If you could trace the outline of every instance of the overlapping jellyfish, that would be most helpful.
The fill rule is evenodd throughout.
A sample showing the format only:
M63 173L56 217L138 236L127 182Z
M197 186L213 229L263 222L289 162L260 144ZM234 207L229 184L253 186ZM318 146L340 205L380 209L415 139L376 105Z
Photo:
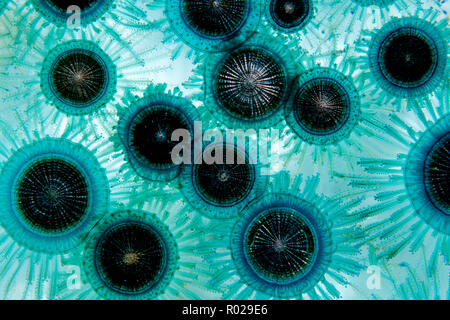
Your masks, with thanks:
M264 0L154 0L146 1L112 0L67 1L45 0L0 1L0 91L2 102L0 129L0 253L0 293L3 298L55 299L344 299L350 291L361 292L356 280L367 265L381 265L384 276L396 290L393 298L449 298L442 283L450 263L448 183L449 130L448 28L442 4L431 0L426 6L413 0L364 1ZM253 135L243 145L221 139L224 129L278 129L282 134L281 147L271 155L271 164L286 170L269 176L254 157L258 144ZM178 128L191 135L183 154L190 162L174 163L173 154L178 145L171 137ZM408 270L410 277L403 285L397 270ZM195 161L206 155L217 161ZM391 296L369 292L371 298ZM409 247L411 261L403 259ZM421 265L410 273L409 265ZM238 163L226 162L229 155ZM209 129L220 129L217 135Z

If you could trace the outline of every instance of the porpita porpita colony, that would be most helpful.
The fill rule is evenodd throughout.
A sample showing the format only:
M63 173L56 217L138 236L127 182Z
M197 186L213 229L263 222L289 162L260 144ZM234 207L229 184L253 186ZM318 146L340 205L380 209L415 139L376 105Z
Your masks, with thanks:
M443 6L434 0L423 4L412 0L363 1L267 0L92 0L86 1L24 0L0 2L0 91L1 96L0 155L0 203L3 209L0 215L0 292L4 298L108 299L306 299L345 298L358 284L357 278L368 263L382 266L384 276L396 288L394 298L443 298L448 282L449 249L448 210L448 28ZM279 129L283 139L270 160L290 173L267 176L254 156L254 137L243 145L215 141L219 138L208 129ZM188 159L194 163L174 163L172 133L181 128L191 135ZM201 121L199 152L220 161L196 163L195 122ZM226 163L226 154L232 154L237 163ZM366 296L374 298L389 296L370 292ZM404 282L401 273L406 270L410 277ZM413 252L405 258L406 247Z

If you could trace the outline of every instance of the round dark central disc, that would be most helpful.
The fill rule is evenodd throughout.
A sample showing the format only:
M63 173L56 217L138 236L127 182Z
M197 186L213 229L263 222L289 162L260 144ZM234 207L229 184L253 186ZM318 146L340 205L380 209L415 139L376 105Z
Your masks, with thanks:
M153 230L153 228L143 223L130 221L119 224L107 230L101 237L95 250L97 269L106 285L115 290L127 293L139 293L151 289L155 283L159 280L165 268L166 250L163 242L159 234Z
M328 134L340 129L347 119L350 109L350 102L348 94L345 90L336 80L329 78L318 78L309 81L300 87L295 97L293 107L294 117L299 124L309 132L319 134Z
M171 156L172 150L179 143L175 141L171 141L172 133L178 129L190 129L188 122L184 115L177 109L162 105L160 106L152 106L137 116L131 126L130 137L130 142L132 147L135 151L139 159L152 165L161 166L169 166L173 164Z
M224 157L223 164L206 164L206 163L195 165L194 172L194 180L196 187L202 196L206 200L215 204L224 205L231 205L236 203L245 198L252 189L254 181L254 174L252 165L248 164L247 160L245 164L237 164L237 161L233 162L236 164L226 164L225 160L226 154L224 150ZM237 159L237 152L235 151L234 159Z
M450 215L450 198L449 194L450 186L450 133L448 133L440 139L433 147L426 158L424 174L425 174L425 185L426 191L434 206L445 213Z
M415 87L424 83L431 78L437 65L437 50L432 40L421 31L411 28L403 28L395 31L385 39L380 50L381 68L384 75L387 79L396 85L402 87Z
M104 64L99 61L99 57L95 54L86 50L74 50L73 52L67 53L58 58L51 71L51 78L53 86L59 96L68 101L78 104L84 104L94 101L105 89L106 75L107 70L105 70Z
M248 255L249 262L257 274L270 281L277 282L285 282L297 279L308 272L314 261L316 246L314 234L308 223L299 216L286 209L280 208L274 208L256 218L249 226L247 231L245 244Z
M272 0L270 3L270 12L273 20L280 26L284 28L292 28L297 26L301 24L308 17L309 9L309 0Z
M62 232L68 230L79 222L85 216L88 203L88 184L83 175L78 169L67 161L56 159L45 159L33 163L25 170L18 183L17 192L18 205L21 213L29 225L40 230L47 232Z
M206 0L202 1L194 0L182 0L182 11L188 25L197 32L204 35L212 37L221 37L230 35L239 29L243 23L246 17L249 4L247 0Z
M263 49L255 48L244 48L236 51L230 54L219 67L215 85L216 96L222 106L233 115L239 118L249 120L260 118L265 116L271 113L278 108L284 96L286 89L286 75L283 68L277 60L268 52Z

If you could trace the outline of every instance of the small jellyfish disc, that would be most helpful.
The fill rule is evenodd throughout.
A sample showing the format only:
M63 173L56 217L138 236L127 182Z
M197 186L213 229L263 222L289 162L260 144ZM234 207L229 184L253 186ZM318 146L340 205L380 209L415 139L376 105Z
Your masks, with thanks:
M206 164L206 163L195 165L193 171L194 184L199 193L204 200L214 205L225 206L231 206L246 198L253 188L255 180L255 170L253 166L246 161L242 164L235 163L233 164L227 164L225 160L220 164ZM233 158L237 159L237 153L235 149Z
M103 16L113 4L114 0L31 0L35 9L49 21L55 24L59 27L67 27L71 20L79 17L79 20L73 20L74 23L79 23L83 26L87 26L89 24L94 22Z
M22 214L24 219L31 228L50 233L59 233L67 231L78 224L85 216L89 198L88 189L88 182L84 174L68 161L55 158L41 159L29 165L17 183L17 198L19 210Z
M134 151L138 160L148 166L163 167L169 167L173 166L173 162L171 158L171 153L177 142L171 141L172 133L178 129L184 129L188 130L191 128L187 118L178 109L162 106L153 106L144 110L136 116L130 127L130 145Z
M149 225L139 222L130 221L117 224L105 231L98 241L95 251L96 268L102 279L105 284L112 289L122 293L135 294L141 293L151 289L160 279L165 270L167 257L166 249L163 241L160 235Z
M328 134L339 130L348 118L350 109L350 100L348 95L344 88L336 80L329 78L316 78L302 85L299 89L294 99L293 111L295 119L308 131L314 134Z
M236 50L228 55L218 67L214 86L216 99L225 110L234 117L245 120L256 120L267 117L277 110L284 98L287 88L287 75L282 65L274 55L265 49L259 48L242 48Z
M47 56L44 62L41 72L41 85L42 91L46 98L60 110L67 114L74 115L80 115L91 114L111 101L116 92L117 76L116 67L109 56L96 44L90 41L78 40L63 43L52 49Z
M437 49L431 38L419 30L411 27L412 28L402 28L398 29L384 40L381 46L379 54L380 64L383 74L387 80L392 82L394 85L402 87L417 87L428 81L435 71L437 63Z
M398 97L413 97L422 96L431 92L443 81L447 67L448 44L438 28L428 21L413 17L411 18L394 19L375 33L370 43L369 50L369 64L371 72L380 87L389 93Z
M309 0L272 0L270 3L270 15L273 20L279 27L289 29L298 27L305 23L311 13L311 4Z
M286 283L300 278L308 272L314 262L317 246L313 229L307 220L285 208L273 208L262 213L251 222L247 229L245 245L249 262L257 274L268 281L278 283Z

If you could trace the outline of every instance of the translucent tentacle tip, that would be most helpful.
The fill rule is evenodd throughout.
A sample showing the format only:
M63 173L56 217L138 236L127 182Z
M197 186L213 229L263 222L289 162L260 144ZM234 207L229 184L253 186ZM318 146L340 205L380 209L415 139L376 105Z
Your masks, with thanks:
M360 106L360 97L352 81L343 74L330 68L314 68L302 74L296 82L291 99L285 106L285 117L288 124L299 137L309 143L319 145L328 145L336 143L349 135L360 120L361 115Z
M74 115L91 114L111 101L116 92L117 76L117 72L116 67L111 59L98 45L91 41L81 40L72 40L59 45L51 50L44 61L40 75L41 79L41 89L48 100L55 105L58 109L67 114Z
M409 97L422 96L429 93L435 89L445 77L447 66L448 45L440 30L430 22L413 17L395 19L378 30L371 41L369 49L369 64L371 71L377 82L382 88L394 96L403 97Z
M433 228L445 234L450 234L450 198L448 194L450 177L450 116L446 115L423 134L420 139L409 152L405 169L405 182L408 194L413 206L418 214Z
M259 127L269 127L278 123L280 119L276 115L287 100L291 82L296 72L298 66L293 63L294 59L290 55L284 44L274 39L266 39L263 34L259 34L248 41L245 45L224 54L212 56L207 62L205 79L206 89L206 95L205 104L213 115L220 121L234 128Z
M66 27L69 19L75 15L80 19L79 21L82 26L86 26L99 19L113 6L114 0L31 0L32 3L35 9L46 19L59 27Z
M109 215L94 229L87 243L83 256L83 270L93 289L102 297L106 299L153 299L162 294L171 281L176 270L179 257L176 241L166 226L152 213L134 210L124 210Z
M303 28L311 19L313 15L313 2L310 0L265 0L265 4L266 16L275 28L286 33L291 32L295 32Z
M260 174L258 167L250 158L248 153L244 150L235 145L229 144L220 144L214 143L205 147L202 154L204 162L196 158L194 164L185 167L180 177L181 190L187 201L201 213L210 218L227 219L236 217L241 209L265 189L266 182L266 178ZM212 161L208 161L209 155Z
M185 0L166 0L166 12L171 25L173 29L186 44L201 51L213 52L224 51L237 46L247 40L256 29L260 21L261 9L260 0L221 0L207 1Z
M174 179L179 175L182 165L174 164L172 153L178 142L172 140L172 136L175 130L187 130L192 140L194 136L194 121L199 120L199 115L196 109L189 100L178 95L165 92L166 85L149 86L144 97L132 103L130 107L121 112L118 127L118 134L123 148L128 161L138 175L145 179L157 181L169 181Z
M105 171L100 165L96 157L87 149L82 146L63 139L45 138L34 143L23 147L15 152L5 164L0 176L1 185L0 202L2 209L0 213L0 222L13 239L24 246L39 252L58 253L64 252L78 245L107 210L109 199L109 186Z
M231 239L231 250L233 260L240 275L247 283L256 289L276 297L286 298L298 296L307 291L317 284L325 273L333 250L329 233L329 226L322 217L320 211L310 203L306 201L287 194L273 194L253 202L243 211L242 216L233 229Z

